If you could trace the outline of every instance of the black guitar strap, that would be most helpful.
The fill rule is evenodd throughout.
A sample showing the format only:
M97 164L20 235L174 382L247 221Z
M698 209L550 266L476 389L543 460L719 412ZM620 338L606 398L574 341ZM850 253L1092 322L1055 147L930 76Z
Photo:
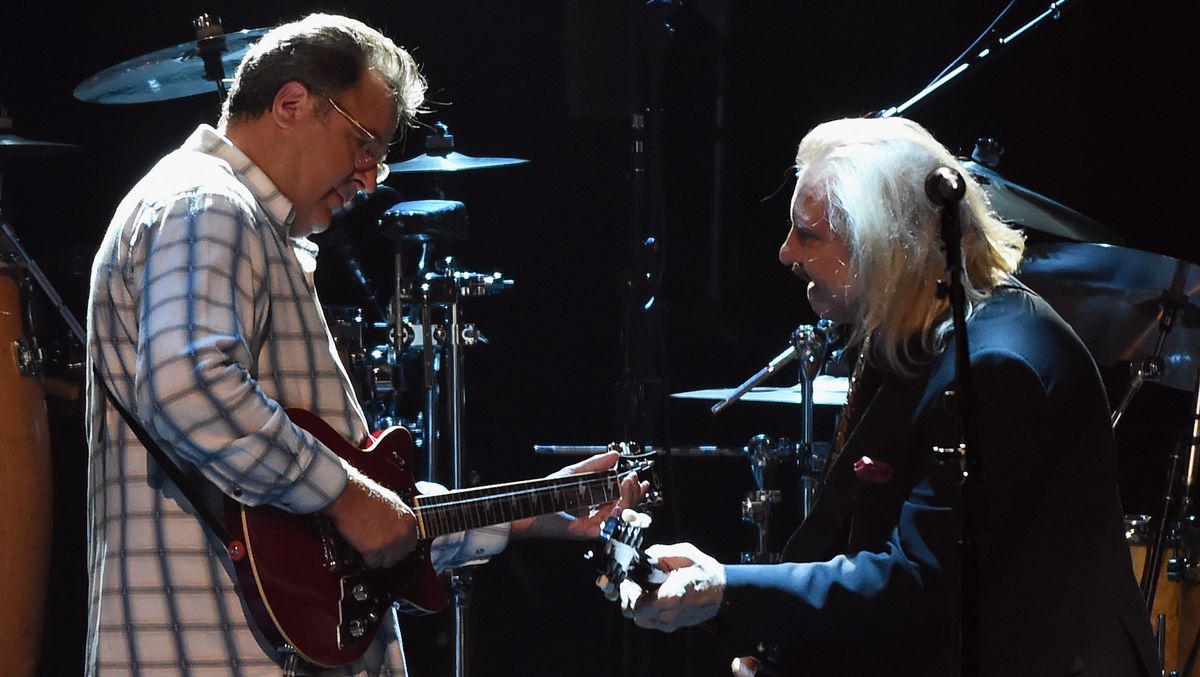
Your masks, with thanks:
M162 470L179 489L191 505L195 513L209 530L216 536L227 549L232 545L233 539L226 528L201 499L199 490L160 446L138 420L121 404L97 369L93 367L93 377L97 379L104 389L108 399L119 412L140 442L152 456Z

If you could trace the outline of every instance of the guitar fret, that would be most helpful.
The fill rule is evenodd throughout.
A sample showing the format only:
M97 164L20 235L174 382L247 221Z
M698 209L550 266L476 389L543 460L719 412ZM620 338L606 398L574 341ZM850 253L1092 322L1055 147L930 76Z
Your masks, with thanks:
M619 478L616 472L610 471L568 478L558 478L518 482L479 489L463 489L440 495L422 496L416 506L427 526L425 537L430 539L443 534L467 530L563 510L572 511L613 501L619 494Z

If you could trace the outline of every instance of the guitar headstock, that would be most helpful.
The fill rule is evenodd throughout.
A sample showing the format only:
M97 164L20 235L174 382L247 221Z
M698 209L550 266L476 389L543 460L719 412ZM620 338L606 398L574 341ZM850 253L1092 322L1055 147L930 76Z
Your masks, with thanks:
M657 560L642 551L643 531L652 521L649 515L626 508L620 516L613 515L602 525L600 537L603 544L603 555L596 584L602 591L606 599L616 602L620 597L620 586L628 579L642 586L659 584L664 575L657 569Z
M657 451L645 451L637 442L625 441L608 444L608 451L617 451L620 455L615 469L619 478L623 479L632 473L637 473L639 481L649 483L649 488L638 507L647 507L656 506L662 503L662 495L659 480L654 467L654 459Z

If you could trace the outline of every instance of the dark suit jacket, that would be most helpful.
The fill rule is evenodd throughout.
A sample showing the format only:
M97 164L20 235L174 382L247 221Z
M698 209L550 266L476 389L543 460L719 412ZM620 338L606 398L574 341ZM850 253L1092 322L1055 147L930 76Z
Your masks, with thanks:
M968 333L978 412L979 445L983 460L982 482L969 501L976 523L980 567L974 592L979 612L981 674L991 676L1074 675L1124 677L1159 675L1149 620L1137 588L1123 529L1108 405L1094 362L1076 335L1044 301L1023 287L1001 287L969 320ZM961 486L961 465L936 459L932 447L958 447L962 420L953 401L954 352L953 345L908 378L885 376L829 473L819 501L784 552L785 564L728 566L725 604L718 621L733 637L778 643L783 649L782 673L800 675L959 675ZM859 480L852 466L865 455L892 465L894 477L882 485Z

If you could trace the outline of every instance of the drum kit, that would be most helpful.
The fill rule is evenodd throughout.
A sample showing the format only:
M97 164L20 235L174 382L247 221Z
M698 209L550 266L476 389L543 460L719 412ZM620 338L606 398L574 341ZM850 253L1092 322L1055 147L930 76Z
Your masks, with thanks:
M460 241L468 235L467 209L460 201L435 199L389 202L374 219L378 232L394 243L395 278L390 303L378 308L380 317L365 322L361 308L337 305L327 309L330 329L373 428L403 425L412 431L425 455L426 478L461 487L465 348L487 341L476 326L463 320L465 299L498 294L515 283L498 272L479 273L462 270L452 257L438 258L441 246ZM1000 218L1054 240L1030 246L1020 278L1047 299L1077 331L1101 365L1131 362L1135 373L1114 414L1114 424L1145 382L1196 392L1200 337L1200 266L1167 256L1121 247L1116 233L1068 207L1004 178L994 167L999 156L994 142L982 141L965 167L986 193ZM5 543L22 542L25 559L1 558L0 582L12 590L3 597L19 604L4 614L0 646L26 645L30 628L39 628L46 581L29 578L47 570L48 543L33 544L33 532L50 533L15 504L49 506L49 449L37 341L28 322L29 297L37 280L82 341L83 334L0 214L4 235L0 248L0 336L7 357L0 358L0 401L12 415L4 429L0 526ZM814 407L834 411L847 401L848 378L820 374L833 341L825 326L798 327L784 353L740 387L696 390L672 394L677 401L712 400L714 414L738 401L798 406L802 433L799 441L756 435L741 449L702 445L658 450L679 456L746 458L757 484L742 504L742 518L757 528L757 550L741 554L745 562L778 561L767 539L771 513L781 494L766 481L771 468L787 464L801 468L804 516L819 491L829 445L813 440ZM1168 670L1195 653L1200 613L1200 530L1194 510L1199 412L1187 460L1178 455L1161 516L1130 515L1128 542L1159 631ZM223 98L230 73L266 28L224 34L218 21L202 15L194 23L198 39L150 53L97 72L74 88L78 100L102 104L138 104L216 92ZM392 175L457 173L511 167L527 162L518 158L474 157L454 151L454 138L440 122L426 139L424 154L389 165ZM80 148L71 144L26 139L11 132L11 122L0 112L0 187L5 169L28 158L53 157ZM456 617L456 674L464 673L466 575L451 574ZM801 363L795 387L764 387L760 384L794 359ZM536 445L535 454L577 456L604 450L593 445ZM421 391L420 411L412 412L401 395ZM450 474L442 471L443 448L449 449ZM31 511L35 518L48 519L48 511ZM17 656L7 666L36 659ZM412 364L421 378L407 378Z

